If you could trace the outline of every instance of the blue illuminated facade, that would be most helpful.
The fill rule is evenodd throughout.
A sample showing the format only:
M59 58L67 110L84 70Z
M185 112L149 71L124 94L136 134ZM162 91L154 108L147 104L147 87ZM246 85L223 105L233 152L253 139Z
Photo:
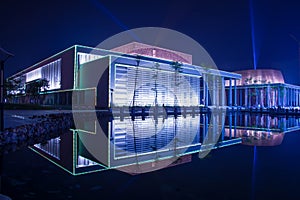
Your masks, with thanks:
M42 91L39 104L52 105L71 106L71 104L81 107L95 106L99 108L105 108L129 106L185 106L189 107L196 106L226 106L225 81L241 79L241 75L223 71L194 65L186 63L148 56L127 54L76 45L49 58L10 77L9 79L21 79L24 88L27 82L45 78L49 81L50 86L47 91ZM23 93L18 94L13 100L18 103L28 103L28 96Z

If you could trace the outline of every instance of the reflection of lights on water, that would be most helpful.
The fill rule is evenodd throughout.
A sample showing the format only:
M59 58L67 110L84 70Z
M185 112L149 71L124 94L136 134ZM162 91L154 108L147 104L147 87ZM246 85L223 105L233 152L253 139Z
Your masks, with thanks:
M263 131L253 130L241 130L237 129L236 132L236 137L241 138L242 138L242 144L253 146L276 146L281 144L284 138L285 133L275 133ZM228 138L229 136L229 129L225 129L225 134Z
M153 118L147 118L146 120L138 119L136 119L133 121L130 119L123 120L126 125L126 130L127 134L133 136L137 138L147 138L157 134L165 127L165 128L172 127L174 126L173 121L174 120L169 120L172 118L167 119L161 118L156 119L156 120ZM118 123L115 123L115 127L118 128Z
M16 115L12 115L12 117L20 119L25 119L25 117L24 116Z
M188 116L185 118L178 116L176 119L172 117L164 118L160 117L156 119L152 117L148 117L143 120L140 118L136 118L133 122L130 118L125 119L122 121L114 120L113 123L114 130L111 131L115 132L111 135L113 135L115 147L119 150L122 149L128 152L122 152L122 154L131 154L135 151L140 152L151 152L159 150L171 150L180 148L184 153L186 147L190 145L199 143L200 132L199 131L200 124L199 123L199 117ZM132 149L132 147L137 147L137 149Z

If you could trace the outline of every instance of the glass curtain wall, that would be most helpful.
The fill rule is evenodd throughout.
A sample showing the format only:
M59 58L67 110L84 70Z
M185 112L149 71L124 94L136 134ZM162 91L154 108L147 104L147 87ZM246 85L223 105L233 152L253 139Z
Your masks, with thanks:
M48 90L59 89L61 88L61 59L59 59L52 62L41 67L26 73L26 83L34 80L43 79L47 79L49 82L49 86Z
M166 70L150 69L138 67L134 67L123 65L116 65L115 74L114 102L114 106L156 106L196 106L200 105L200 76L190 76L186 74L177 73L170 70Z

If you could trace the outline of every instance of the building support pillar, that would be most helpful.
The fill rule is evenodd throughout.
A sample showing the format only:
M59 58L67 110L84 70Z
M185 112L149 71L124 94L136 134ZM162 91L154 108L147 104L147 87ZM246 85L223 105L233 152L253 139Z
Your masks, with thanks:
M240 88L239 97L239 104L238 105L242 106L243 104L243 97L242 99L243 95L243 90L244 89Z
M299 89L296 89L296 106L299 107Z
M207 99L206 90L206 80L205 76L207 75L203 74L202 76L203 88L203 92L202 90L203 95L202 96L203 100L203 104L206 108L207 105L206 104L206 97Z
M286 100L287 102L286 95L286 89L287 88L283 87L283 95L284 93L283 100L283 107L286 107L286 103L287 105Z
M258 108L258 90L256 86L255 89L255 107Z
M296 104L296 89L293 89L293 105L295 108Z
M286 94L288 98L287 101L287 105L289 108L290 104L290 90L291 89L287 88L287 94Z
M236 86L237 82L235 78L234 81L234 106L237 106L237 84Z
M248 89L249 88L245 87L245 107L248 107Z
M221 77L221 104L223 108L226 104L225 103L226 100L225 99L226 94L225 91L225 81L224 77Z
M232 103L232 80L230 77L229 84L229 106L230 106L234 105Z
M212 88L213 96L213 104L212 102L213 106L217 106L217 102L218 88L218 84L216 83L217 79L216 81L216 76L214 75L212 75L213 89Z
M280 86L278 86L277 89L277 106L276 104L277 107L280 106L281 95L280 94Z
M270 95L269 97L270 93L270 85L268 84L266 91L266 102L267 108L270 108Z

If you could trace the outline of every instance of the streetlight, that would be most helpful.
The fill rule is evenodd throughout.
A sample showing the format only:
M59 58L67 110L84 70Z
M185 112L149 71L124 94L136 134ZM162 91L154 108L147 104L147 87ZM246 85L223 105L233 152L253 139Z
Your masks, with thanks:
M13 56L14 55L5 50L1 47L0 48L0 119L0 131L3 132L4 128L4 64L7 60L8 58Z

